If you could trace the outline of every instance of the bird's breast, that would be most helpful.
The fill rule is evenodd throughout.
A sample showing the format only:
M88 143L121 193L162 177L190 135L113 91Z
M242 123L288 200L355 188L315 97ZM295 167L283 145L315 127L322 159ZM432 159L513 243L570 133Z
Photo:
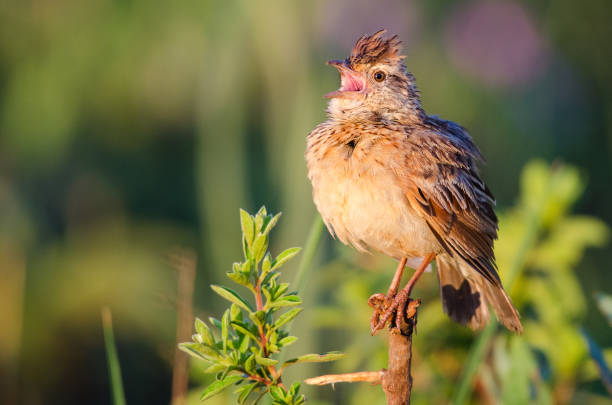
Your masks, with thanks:
M352 245L362 251L372 249L398 259L402 257L421 257L439 248L438 244L424 220L411 209L397 176L393 163L400 158L391 151L357 142L355 146L343 145L329 146L316 157L307 155L309 175L312 182L314 202L329 228L343 243Z

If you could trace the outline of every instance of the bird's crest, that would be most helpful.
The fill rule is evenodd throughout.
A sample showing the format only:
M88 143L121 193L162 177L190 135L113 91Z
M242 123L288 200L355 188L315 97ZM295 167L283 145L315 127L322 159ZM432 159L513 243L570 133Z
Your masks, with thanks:
M401 42L397 34L389 38L385 38L386 29L383 29L369 36L365 35L360 38L356 43L349 58L349 63L354 67L358 65L371 64L386 60L390 62L398 61L405 57L400 54Z

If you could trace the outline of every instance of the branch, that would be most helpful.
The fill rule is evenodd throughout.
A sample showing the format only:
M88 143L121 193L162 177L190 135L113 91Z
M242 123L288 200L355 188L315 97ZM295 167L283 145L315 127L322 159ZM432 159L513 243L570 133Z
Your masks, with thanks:
M368 372L359 372L346 374L326 375L305 380L308 385L317 385L334 384L340 382L368 382L374 384L381 384L387 400L387 405L409 405L412 386L411 366L412 354L412 335L415 329L417 321L417 309L420 304L420 300L409 300L405 314L401 317L398 328L393 321L389 335L389 357L387 370ZM382 312L384 303L381 302L381 307L376 307L375 311Z
M332 374L306 379L305 382L310 385L320 385L333 384L343 382L368 382L374 384L382 384L383 375L387 371L383 369L379 371L363 372L359 372L343 374Z

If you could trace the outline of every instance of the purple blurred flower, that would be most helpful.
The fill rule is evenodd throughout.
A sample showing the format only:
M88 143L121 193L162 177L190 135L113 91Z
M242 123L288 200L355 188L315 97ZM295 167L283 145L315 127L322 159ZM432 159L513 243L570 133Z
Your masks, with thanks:
M493 87L508 87L523 84L535 78L542 70L548 60L544 45L532 19L521 5L508 1L479 1L462 5L450 16L446 28L446 46L452 62L463 72Z

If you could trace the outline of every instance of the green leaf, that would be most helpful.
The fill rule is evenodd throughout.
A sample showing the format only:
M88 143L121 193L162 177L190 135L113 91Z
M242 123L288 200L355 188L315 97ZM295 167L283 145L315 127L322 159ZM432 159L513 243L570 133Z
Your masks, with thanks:
M280 276L280 273L278 272L269 272L265 277L262 283L264 285L274 280Z
M232 304L230 308L230 320L235 321L241 321L242 319L242 313L240 309L237 304Z
M208 328L206 325L200 318L196 317L195 322L195 329L198 334L205 334L208 329Z
M267 338L270 343L276 343L278 339L278 333L275 329L271 328L270 327L266 335Z
M250 273L252 266L252 262L251 260L247 260L241 264L241 271L246 275Z
M268 234L276 225L282 214L283 213L278 213L273 217L269 217L268 216L269 220L264 222L263 228L261 232L264 233Z
M235 292L227 287L215 285L211 285L211 288L219 295L229 301L236 304L247 311L253 312L253 309L248 302L243 299Z
M299 339L295 336L288 336L284 338L283 338L278 341L279 346L288 346L298 340Z
M281 315L276 321L273 326L274 329L277 329L294 319L300 312L302 312L303 308L295 308Z
M231 324L235 330L242 332L244 334L256 342L259 342L259 338L251 331L250 331L246 325L240 322L234 321L232 321Z
M251 285L250 284L248 277L244 274L240 272L229 272L225 274L231 279L231 280L240 285L247 286Z
M289 295L280 298L269 304L270 307L278 307L293 306L301 304L301 299L296 295Z
M265 357L259 356L261 355L256 355L255 358L256 362L261 365L266 367L276 365L278 362L278 360L273 359Z
M224 352L227 348L227 344L229 339L230 313L230 311L226 310L223 316L221 321L222 325L222 340L223 348Z
M251 354L247 359L245 362L245 369L247 373L252 375L256 374L256 356L255 354Z
M265 207L266 206L262 206L259 211L255 214L254 218L255 222L255 231L256 233L261 232L262 228L263 228L264 220L267 219L267 211Z
M189 343L182 343L178 345L179 349L194 357L210 362L214 362L218 361L221 357L219 353L215 350L203 344L197 343L187 342Z
M275 299L281 296L288 290L289 284L290 283L283 283L279 285L274 294L274 297Z
M219 393L230 386L243 379L243 377L238 375L230 375L232 376L227 376L221 380L216 381L211 384L205 389L200 398L202 401L206 400Z
M344 354L339 352L329 352L325 354L309 354L303 355L293 359L288 360L283 364L287 365L301 363L331 362L340 359L344 357Z
M206 324L200 319L196 317L195 323L195 327L196 331L200 336L202 340L202 343L209 346L214 347L215 343L214 337L212 333Z
M281 388L277 386L273 385L269 386L269 391L271 395L275 400L280 401L284 401L285 399L285 394Z
M294 382L290 388L289 393L292 396L294 396L298 394L300 389L300 383L298 382Z
M271 254L267 253L264 258L262 264L262 273L260 277L260 279L263 279L271 269L271 262L270 255Z
M258 234L255 239L252 249L253 254L252 255L256 263L260 262L263 258L267 250L268 246L268 236L264 234Z
M244 209L240 209L240 213L241 227L243 235L248 247L252 246L255 230L253 219Z
M269 303L273 302L273 298L272 295L267 287L266 285L262 286L262 290L261 290L264 295L266 299L266 307L269 307Z
M291 259L301 251L301 247L294 247L285 250L276 257L272 263L271 271L272 270L274 270L278 268Z
M213 363L208 367L204 370L204 373L211 374L217 373L226 370L227 366L226 364L218 363L214 362L216 363Z
M213 317L209 317L209 321L211 325L215 326L218 330L221 330L221 322L217 319Z
M243 237L242 243L244 258L248 260L249 259L251 258L251 252L250 248L247 243L246 238Z
M239 388L234 392L239 395L238 396L237 401L238 399L238 404L243 404L248 398L248 397L252 392L260 383L256 382L255 382L248 384Z
M242 334L242 339L238 348L238 351L241 353L246 353L249 347L249 345L250 337L244 334Z

